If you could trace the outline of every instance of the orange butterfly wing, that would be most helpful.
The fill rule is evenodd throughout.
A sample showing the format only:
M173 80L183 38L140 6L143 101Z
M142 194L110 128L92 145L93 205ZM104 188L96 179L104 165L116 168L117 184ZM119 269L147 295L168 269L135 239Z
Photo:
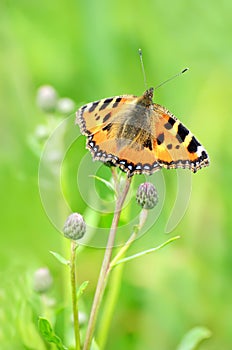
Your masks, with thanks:
M90 103L80 108L77 112L77 122L80 126L82 133L88 136L87 143L87 147L91 152L94 160L113 163L114 165L118 166L130 176L137 173L151 174L162 167L171 168L188 168L195 172L202 167L209 164L207 153L193 135L171 113L161 106L152 102L153 90L152 87L143 94L140 98L132 95L125 95L108 98Z
M165 108L157 104L154 104L154 119L156 134L156 138L154 141L154 148L155 156L159 164L169 169L172 168L187 168L195 172L201 168L209 165L209 159L206 151L203 147L191 132L174 116Z

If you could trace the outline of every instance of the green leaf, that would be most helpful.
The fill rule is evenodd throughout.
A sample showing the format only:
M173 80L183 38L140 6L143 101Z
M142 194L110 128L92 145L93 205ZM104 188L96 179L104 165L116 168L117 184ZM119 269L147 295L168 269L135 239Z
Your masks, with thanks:
M79 299L87 287L89 283L89 281L84 281L80 286L78 289L77 294L77 300Z
M58 253L51 251L49 252L61 263L65 265L69 265L70 264L69 260L66 259Z
M44 318L39 318L38 325L40 331L44 339L45 340L49 343L54 343L57 347L57 349L62 350L67 350L68 348L64 346L61 340L54 332L48 320Z
M89 175L89 176L98 180L106 185L108 189L109 189L114 192L115 195L116 193L115 188L113 186L110 182L102 178L95 175Z
M180 236L176 236L172 238L171 238L158 246L144 251L138 253L128 257L121 259L114 263L113 263L111 267L113 267L119 264L124 263L131 260L138 258L147 254L153 253L153 252L157 251L167 245L180 238Z
M210 337L211 335L211 331L208 329L204 327L196 327L192 329L191 329L184 337L177 349L178 350L192 350L196 349L199 344L204 340Z

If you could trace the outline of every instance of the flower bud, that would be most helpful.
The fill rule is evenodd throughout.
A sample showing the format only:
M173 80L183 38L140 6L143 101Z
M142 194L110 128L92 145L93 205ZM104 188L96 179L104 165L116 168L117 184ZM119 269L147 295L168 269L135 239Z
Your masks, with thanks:
M41 86L38 90L37 95L36 101L37 99L37 104L43 111L48 112L54 111L56 107L57 103L57 93L55 89L51 86L47 85L43 85L45 86Z
M67 219L64 225L63 232L65 237L70 239L75 240L81 239L84 235L86 231L86 225L84 220L82 216L78 213L72 213Z
M147 209L151 209L155 207L153 206L156 206L158 202L158 195L156 189L153 184L146 182L142 184L141 184L138 189L137 191L136 198L137 202L142 208Z
M75 105L74 101L72 99L68 98L60 98L57 103L57 108L58 112L62 113L63 114L67 114L73 112Z
M45 268L39 268L39 269L35 271L34 275L33 284L33 288L35 292L40 293L45 293L51 286L53 282L53 279L50 273L49 269L44 267Z

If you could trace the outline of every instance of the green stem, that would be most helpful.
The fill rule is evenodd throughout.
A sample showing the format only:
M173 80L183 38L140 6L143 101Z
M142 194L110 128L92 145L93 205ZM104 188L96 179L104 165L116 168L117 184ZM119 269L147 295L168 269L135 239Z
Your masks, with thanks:
M109 270L110 270L115 266L117 261L124 255L125 255L126 252L129 248L132 243L135 239L137 235L136 231L135 233L134 231L127 241L115 256L112 260L110 264Z
M121 284L121 278L124 266L123 263L112 272L113 274L110 282L109 289L105 303L99 327L99 331L97 340L99 345L101 349L104 349L106 343L109 330L115 307L119 292ZM134 231L131 235L127 241L120 249L114 258L111 260L107 275L109 275L116 262L121 258L124 257L127 251L136 238L139 231L145 223L147 216L147 210L143 209L140 215L139 224L134 227Z
M70 266L71 282L72 302L73 313L74 323L75 346L75 350L80 350L80 335L79 326L78 311L77 296L77 292L76 288L77 284L76 275L76 251L77 245L75 241L71 241L71 253Z
M104 292L106 286L109 267L116 234L118 224L122 208L128 192L131 182L131 178L127 178L125 186L121 195L118 195L113 219L106 248L100 273L96 290L93 302L89 321L83 350L89 350L90 348L93 335L95 328L97 317L100 305Z
M124 267L124 264L122 264L119 266L111 272L111 275L108 287L107 295L104 304L103 311L101 315L101 320L100 320L98 329L99 329L97 336L97 343L99 346L101 350L105 348L106 343L109 332L109 330L114 313L116 303L117 303L119 292L120 291L122 275Z
M141 213L140 214L139 223L136 227L135 225L134 231L131 235L127 241L122 247L112 260L110 264L110 269L111 269L115 266L117 261L123 256L124 256L126 252L129 248L136 238L139 231L140 231L144 224L147 218L148 212L146 209L142 209Z

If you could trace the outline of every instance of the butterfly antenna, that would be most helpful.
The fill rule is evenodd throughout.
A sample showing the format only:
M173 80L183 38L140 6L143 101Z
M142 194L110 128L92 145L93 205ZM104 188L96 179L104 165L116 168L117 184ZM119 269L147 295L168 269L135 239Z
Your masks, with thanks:
M170 81L181 75L190 69L188 68L186 68L184 69L178 73L171 77L155 87L156 90L158 88Z
M137 51L139 52L140 60L142 71L143 76L144 80L145 89L147 90L147 83L145 71L144 66L142 54L142 50L140 49Z

